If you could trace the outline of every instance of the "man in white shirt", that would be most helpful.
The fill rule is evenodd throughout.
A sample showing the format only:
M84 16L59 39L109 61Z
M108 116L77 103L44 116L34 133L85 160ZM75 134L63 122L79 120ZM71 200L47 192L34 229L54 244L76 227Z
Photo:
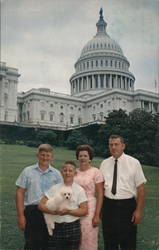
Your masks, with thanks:
M53 229L53 236L50 237L49 242L49 250L63 250L61 249L70 250L78 250L80 242L81 235L80 226L80 222L79 218L86 215L88 212L87 197L85 192L83 188L79 185L74 182L73 181L76 171L75 167L75 163L71 161L66 161L62 168L61 173L63 177L64 183L62 183L55 185L49 190L45 193L45 197L41 200L38 207L42 211L46 213L52 214L56 214L55 225L55 229ZM72 188L72 197L69 209L65 209L56 211L51 211L47 209L45 205L48 199L53 197L58 190L63 186L67 186Z
M112 156L104 160L101 164L100 169L104 177L105 182L104 187L105 188L103 210L102 216L103 234L104 240L105 250L119 250L119 246L121 250L136 250L136 244L137 224L141 223L143 209L144 205L145 195L145 187L146 180L144 175L142 169L141 165L138 160L124 153L125 145L124 140L121 136L117 135L111 135L109 139L109 149Z

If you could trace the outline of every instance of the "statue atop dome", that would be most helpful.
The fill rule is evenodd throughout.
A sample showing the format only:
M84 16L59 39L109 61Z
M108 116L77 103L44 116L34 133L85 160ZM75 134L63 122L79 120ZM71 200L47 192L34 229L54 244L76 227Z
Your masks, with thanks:
M106 32L106 28L107 24L104 20L103 15L103 8L100 8L99 14L99 16L100 14L99 19L96 25L97 27L97 32L96 36L107 35Z
M103 19L103 9L101 7L99 12L100 16L100 19Z

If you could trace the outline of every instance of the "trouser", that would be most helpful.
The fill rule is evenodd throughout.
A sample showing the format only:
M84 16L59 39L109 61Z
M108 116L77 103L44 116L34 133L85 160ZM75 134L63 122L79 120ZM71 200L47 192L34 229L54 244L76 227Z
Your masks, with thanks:
M137 226L135 225L131 222L132 216L133 213L136 207L136 202L134 198L128 199L119 200L115 200L107 198L105 198L104 201L102 215L102 222L103 234L105 250L135 250L136 248L136 242Z
M80 226L80 222L81 221L77 220L76 221L68 223L55 223L55 227L53 231L53 236L50 236L49 239L49 245L48 250L78 250L79 248L81 235Z
M26 218L26 225L24 233L25 241L24 250L46 250L48 246L48 239L49 237L46 225L43 214L39 209L38 211L37 205L28 205L30 206L26 206L24 213Z

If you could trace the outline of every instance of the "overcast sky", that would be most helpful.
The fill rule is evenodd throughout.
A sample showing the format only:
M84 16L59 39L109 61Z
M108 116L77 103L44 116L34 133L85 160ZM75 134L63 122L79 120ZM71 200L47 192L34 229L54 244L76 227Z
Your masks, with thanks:
M25 91L34 88L45 87L49 88L53 91L65 93L70 93L70 85L69 80L74 71L74 65L80 55L82 49L87 42L92 39L96 32L96 24L99 18L99 11L102 6L104 18L107 23L107 32L112 39L116 40L121 47L130 64L130 70L136 78L135 89L143 89L153 91L159 91L155 87L155 80L159 86L159 0L1 0L2 8L2 28L1 49L2 51L1 60L7 63L7 65L18 69L20 74L18 90Z

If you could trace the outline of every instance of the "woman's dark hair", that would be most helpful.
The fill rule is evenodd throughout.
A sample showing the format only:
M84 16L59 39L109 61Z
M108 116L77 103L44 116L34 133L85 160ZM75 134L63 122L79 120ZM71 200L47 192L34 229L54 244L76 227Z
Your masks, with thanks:
M88 145L81 145L77 147L76 152L76 157L78 160L79 152L82 151L87 151L89 155L90 160L92 160L94 156L94 151L92 147Z

